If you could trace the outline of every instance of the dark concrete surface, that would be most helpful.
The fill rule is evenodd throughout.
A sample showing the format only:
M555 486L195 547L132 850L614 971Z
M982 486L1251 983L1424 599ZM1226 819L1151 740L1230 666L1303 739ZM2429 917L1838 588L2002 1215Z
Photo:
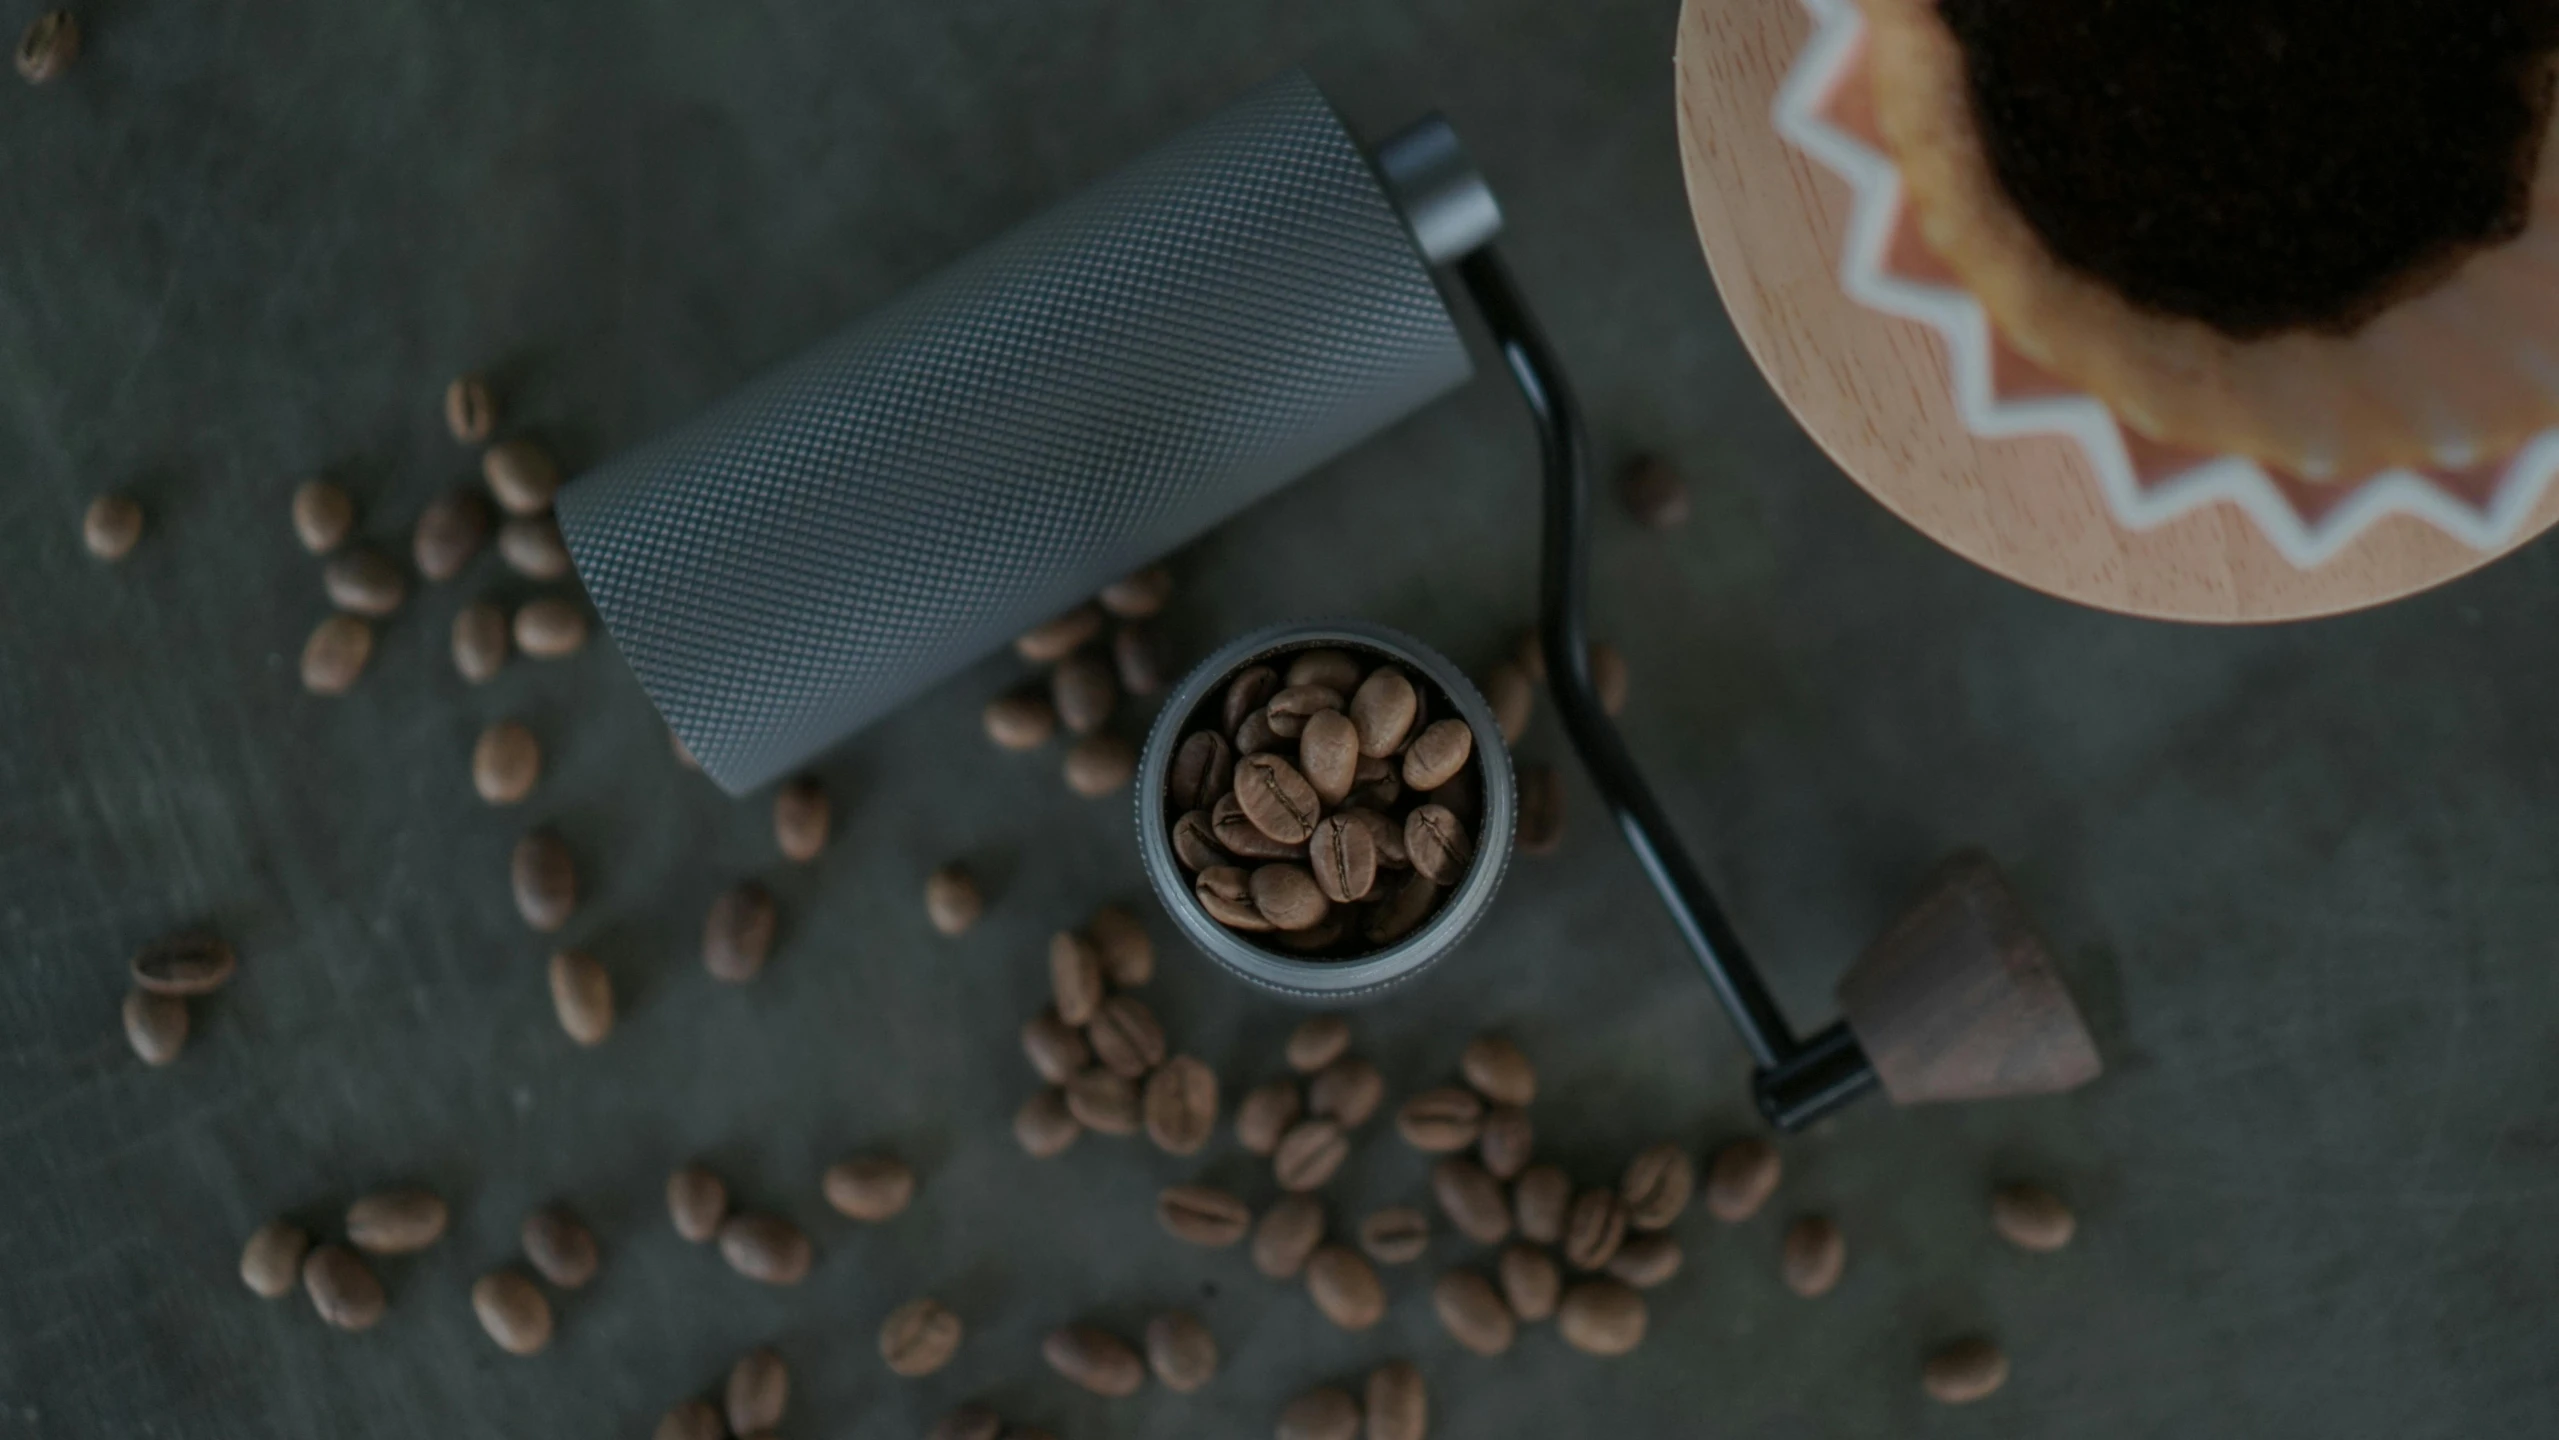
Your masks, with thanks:
M2375 614L2272 630L2175 629L2072 609L1968 568L1865 501L1793 427L1729 334L1689 229L1672 136L1672 2L1287 4L1200 0L678 4L101 0L85 60L52 89L0 84L0 1408L0 1434L40 1436L631 1436L764 1341L795 1367L790 1434L905 1438L971 1395L1070 1439L1265 1434L1286 1397L1398 1353L1420 1361L1443 1436L2516 1436L2559 1432L2559 776L2551 548ZM681 770L610 644L468 690L444 662L446 624L466 597L526 593L490 559L411 600L351 697L306 698L293 659L325 602L284 516L298 479L337 474L383 543L472 468L435 416L448 374L493 367L516 417L579 465L634 443L1290 62L1304 62L1369 134L1445 107L1508 203L1511 255L1573 368L1606 456L1660 447L1693 477L1697 519L1669 536L1604 522L1596 612L1634 662L1629 737L1801 1024L1827 1019L1830 983L1940 852L1985 843L2041 912L2111 1066L2072 1097L1904 1113L1874 1103L1787 1147L1779 1201L1740 1228L1688 1218L1689 1270L1654 1297L1652 1338L1624 1362L1584 1359L1539 1326L1497 1362L1459 1352L1429 1313L1428 1276L1471 1255L1443 1235L1371 1335L1341 1335L1236 1254L1184 1251L1154 1227L1153 1191L1197 1172L1268 1192L1229 1140L1195 1164L1093 1138L1044 1166L1015 1150L1006 1121L1032 1082L1012 1037L1040 997L1043 936L1141 885L1122 804L1074 801L1047 756L992 754L974 716L1017 666L994 657L823 762L843 823L816 866L781 864L764 814ZM1662 1136L1703 1150L1748 1130L1742 1057L1577 774L1564 852L1520 865L1468 951L1355 1025L1399 1092L1439 1079L1477 1028L1513 1033L1542 1065L1541 1146L1593 1182ZM1515 400L1487 380L1177 556L1186 654L1250 624L1326 610L1406 626L1471 664L1493 657L1531 614L1534 460ZM232 1278L240 1239L276 1212L329 1226L348 1197L408 1179L456 1202L446 1242L384 1266L390 1318L350 1338ZM597 1053L566 1044L503 883L508 846L533 819L571 838L592 893L569 934L614 972L626 1019ZM593 1220L607 1259L539 1359L506 1358L476 1331L465 1291L551 1196ZM1037 1337L1080 1315L1123 1327L1175 1302L1198 1308L1228 1357L1206 1392L1096 1401L1044 1372ZM698 1155L815 1233L822 1260L797 1291L760 1290L671 1236L657 1196L666 1169ZM143 939L197 920L220 925L245 956L176 1068L146 1073L117 1033L123 959ZM1173 951L1154 1003L1231 1087L1274 1073L1291 1015ZM757 985L717 988L691 958L708 897L751 874L782 896L786 938ZM864 1231L819 1203L822 1165L867 1145L910 1156L924 1180L910 1214ZM2082 1240L2050 1258L2009 1252L1985 1228L1984 1190L2010 1175L2046 1179L2081 1206ZM895 1380L872 1349L880 1316L926 1291L963 1313L971 1338L944 1374ZM550 769L521 813L482 808L465 779L471 736L510 714L542 735ZM1972 1331L2015 1354L2007 1390L1963 1412L1918 1398L1920 1355ZM1799 1302L1775 1276L1782 1224L1816 1209L1840 1219L1853 1257L1834 1296ZM1334 1190L1336 1223L1422 1192L1421 1160L1375 1137ZM926 929L921 877L956 854L993 879L989 918L958 942ZM97 566L77 545L83 503L111 487L143 499L151 530L128 564ZM1550 716L1521 749L1563 759Z

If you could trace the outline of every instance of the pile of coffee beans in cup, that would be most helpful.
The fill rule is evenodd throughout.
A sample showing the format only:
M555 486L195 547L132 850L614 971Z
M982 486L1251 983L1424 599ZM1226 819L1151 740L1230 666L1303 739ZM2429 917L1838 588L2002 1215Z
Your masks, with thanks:
M1197 903L1221 926L1301 956L1347 959L1391 946L1423 926L1472 868L1484 797L1473 729L1439 688L1387 656L1345 647L1316 646L1254 660L1213 690L1190 717L1165 777L1166 819L1175 858L1192 877Z

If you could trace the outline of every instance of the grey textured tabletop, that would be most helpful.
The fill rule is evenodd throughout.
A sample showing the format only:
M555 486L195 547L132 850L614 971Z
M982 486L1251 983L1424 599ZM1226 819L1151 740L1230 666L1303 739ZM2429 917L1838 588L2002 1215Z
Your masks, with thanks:
M2559 967L2559 773L2542 720L2559 700L2549 546L2381 612L2276 630L2177 629L2071 609L1970 569L1867 502L1795 429L1729 333L1689 228L1672 133L1672 2L1303 5L1201 0L691 4L116 0L87 7L88 53L53 86L0 85L0 1145L0 1436L636 1435L760 1342L794 1367L789 1435L906 1437L969 1396L1070 1439L1265 1433L1288 1396L1406 1354L1425 1371L1440 1435L2521 1435L2559 1432ZM1454 119L1507 203L1510 257L1575 373L1604 461L1659 450L1689 476L1696 516L1667 534L1603 516L1595 618L1633 662L1628 738L1801 1025L1828 1018L1830 984L1941 852L1987 845L2041 916L2111 1068L2068 1097L1904 1112L1873 1102L1793 1141L1776 1203L1740 1227L1692 1211L1642 1349L1602 1363L1534 1327L1498 1361L1461 1352L1431 1314L1429 1276L1482 1258L1444 1232L1370 1334L1340 1333L1241 1254L1181 1248L1153 1220L1155 1190L1194 1173L1270 1194L1231 1139L1192 1161L1092 1138L1050 1163L1020 1154L1007 1121L1033 1083L1014 1033L1043 997L1045 936L1143 888L1123 803L1073 799L1057 757L993 752L976 714L1022 667L992 657L823 760L839 834L814 866L776 856L764 796L734 803L682 768L609 642L468 688L444 658L450 615L470 597L528 594L493 558L411 597L352 695L302 694L294 657L326 602L285 521L294 484L325 471L357 495L363 536L398 545L423 503L471 475L436 414L449 375L487 367L518 421L578 468L638 442L1293 61L1372 136L1436 106ZM1396 1095L1442 1079L1479 1029L1515 1036L1540 1066L1539 1149L1593 1182L1664 1137L1700 1153L1751 1130L1740 1051L1577 773L1562 852L1517 863L1490 922L1425 983L1354 1018ZM1252 624L1323 611L1392 623L1475 665L1498 656L1533 610L1535 458L1516 397L1482 380L1179 553L1169 640L1187 657ZM328 1228L351 1196L403 1180L452 1199L451 1235L383 1268L391 1313L355 1337L239 1287L240 1240L277 1213ZM625 1019L597 1051L566 1043L505 881L508 848L537 819L577 847L592 893L568 936L606 961ZM502 1355L476 1327L466 1292L549 1197L589 1217L606 1258L539 1358ZM1043 1369L1038 1337L1081 1316L1130 1331L1174 1303L1206 1318L1227 1359L1207 1390L1100 1401ZM125 958L145 939L205 921L244 956L175 1067L146 1072L118 1033ZM821 1258L798 1289L753 1286L667 1229L660 1180L690 1157L811 1230ZM1209 971L1159 923L1158 1011L1236 1089L1277 1072L1292 1014ZM784 939L754 986L716 986L692 957L709 897L743 876L776 890ZM921 1172L914 1208L877 1229L833 1217L815 1184L830 1159L877 1146ZM970 1337L942 1374L901 1381L875 1355L880 1317L921 1292L951 1303ZM2083 1218L2070 1250L2024 1256L1987 1229L1987 1188L2022 1175L2066 1192ZM525 807L483 807L466 780L472 736L504 715L536 729L550 764ZM1920 1397L1919 1358L1961 1333L1994 1335L2015 1359L2003 1392L1960 1411ZM1777 1236L1800 1213L1836 1216L1851 1254L1838 1290L1804 1302L1778 1283ZM1336 1223L1423 1192L1423 1160L1373 1133L1330 1196ZM989 877L989 915L957 941L928 930L922 877L957 856ZM81 551L80 511L110 488L142 500L149 531L121 566ZM1571 770L1550 713L1519 749Z

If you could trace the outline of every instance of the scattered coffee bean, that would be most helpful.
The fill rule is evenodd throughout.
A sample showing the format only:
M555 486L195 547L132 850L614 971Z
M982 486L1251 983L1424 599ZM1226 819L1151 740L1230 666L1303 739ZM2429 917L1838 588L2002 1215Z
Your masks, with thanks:
M1139 570L1105 587L1097 597L1102 608L1115 617L1133 620L1147 618L1159 613L1172 594L1173 582L1168 570L1159 565Z
M1202 1149L1214 1133L1218 1105L1217 1082L1207 1064L1187 1055L1171 1056L1145 1080L1141 1101L1145 1130L1156 1147L1174 1155L1190 1155Z
M1370 1373L1366 1385L1367 1440L1425 1440L1428 1428L1427 1392L1420 1370L1410 1362L1398 1359L1380 1365Z
M683 1240L697 1244L709 1242L717 1236L728 1212L728 1193L724 1182L701 1166L689 1166L670 1173L665 1188L666 1201L673 1226Z
M1523 1238L1541 1244L1555 1244L1561 1241L1572 1197L1570 1176L1560 1167L1550 1164L1532 1165L1520 1175L1514 1187L1513 1206L1519 1231Z
M592 1232L571 1212L555 1204L529 1213L520 1226L519 1239L526 1258L543 1278L561 1289L576 1290L590 1283L600 1268L600 1253Z
M1021 634L1015 641L1016 652L1023 659L1036 664L1048 664L1063 660L1097 636L1103 626L1103 614L1092 605L1086 603Z
M1347 1020L1340 1015L1326 1014L1308 1018L1295 1027L1286 1043L1285 1058L1290 1067L1302 1074L1312 1074L1326 1068L1344 1055L1350 1043L1351 1035Z
M1383 1076L1374 1065L1357 1057L1343 1056L1320 1070L1307 1084L1308 1112L1336 1121L1346 1132L1367 1123L1383 1102L1385 1086Z
M805 1234L788 1221L775 1216L740 1212L722 1222L717 1233L719 1252L732 1269L744 1277L774 1286L794 1286L804 1278L814 1261L813 1246Z
M1044 745L1055 733L1057 719L1055 711L1045 696L1027 691L1016 691L998 697L987 704L982 717L984 728L989 738L1002 749L1026 752Z
M1147 1366L1133 1347L1109 1332L1087 1325L1070 1325L1051 1332L1042 1343L1042 1355L1053 1370L1072 1383L1096 1395L1117 1399L1133 1394L1143 1386Z
M1565 799L1562 777L1551 766L1527 765L1517 771L1518 815L1515 836L1516 849L1525 854L1540 855L1553 853L1559 846L1563 828Z
M1785 1233L1781 1258L1781 1276L1788 1288L1804 1298L1816 1298L1834 1288L1843 1273L1846 1256L1844 1238L1835 1223L1823 1216L1806 1216L1795 1221ZM1628 1276L1620 1276L1632 1283L1643 1283Z
M1923 1389L1930 1398L1945 1404L1968 1404L1985 1398L2003 1386L2011 1368L2006 1355L1988 1340L1972 1337L1943 1348L1928 1359L1923 1370Z
M1059 662L1050 677L1052 703L1060 720L1072 734L1087 735L1097 731L1111 716L1119 694L1110 667L1087 651L1071 655Z
M1248 880L1248 892L1254 906L1270 926L1284 932L1307 931L1324 922L1332 908L1306 867L1289 863L1275 863L1255 867Z
M352 1202L345 1216L345 1228L350 1244L374 1255L401 1255L423 1250L442 1238L449 1221L449 1208L441 1198L421 1188L404 1188L371 1193Z
M544 447L520 436L489 447L482 455L482 476L501 507L511 515L522 517L541 515L550 509L561 479L558 464Z
M397 611L406 598L407 579L392 562L371 548L359 547L345 550L329 558L323 568L323 586L332 604L342 611L371 618L387 617Z
M1236 1115L1235 1131L1238 1142L1249 1154L1267 1156L1275 1152L1282 1136L1301 1114L1301 1097L1296 1085L1287 1081L1272 1081L1248 1091L1239 1103Z
M1376 1325L1385 1313L1386 1298L1376 1270L1356 1251L1337 1243L1319 1246L1307 1259L1305 1272L1307 1288L1319 1311L1337 1327L1357 1332Z
M1122 737L1106 733L1097 733L1080 739L1067 755L1063 771L1069 788L1080 797L1092 799L1104 797L1124 787L1134 775L1137 757L1134 747Z
M444 397L444 416L450 436L458 443L469 445L485 444L493 434L499 419L498 405L493 391L485 379L477 374L465 374L449 382Z
M1404 834L1405 846L1415 874L1440 887L1453 886L1473 860L1473 842L1464 824L1446 806L1425 803L1407 815Z
M1025 1152L1035 1158L1051 1158L1067 1149L1080 1137L1082 1126L1070 1111L1063 1089L1052 1087L1033 1094L1018 1111L1014 1120L1014 1135Z
M237 971L237 955L231 946L217 937L201 932L186 932L158 939L139 950L128 964L133 981L143 989L159 995L193 996L211 993L226 984Z
M1149 1007L1130 995L1114 995L1102 1000L1087 1025L1087 1037L1094 1055L1106 1068L1134 1080L1141 1079L1163 1062L1167 1052L1164 1030ZM1100 971L1097 958L1094 971L1098 987Z
M1086 933L1100 953L1105 976L1111 985L1126 990L1151 983L1156 965L1153 943L1141 920L1131 911L1119 905L1106 905L1097 910L1087 924Z
M1160 1224L1169 1234L1188 1244L1221 1249L1242 1239L1252 1224L1251 1212L1243 1201L1227 1191L1204 1185L1188 1184L1169 1187L1159 1193L1156 1212Z
M1611 1357L1627 1354L1643 1341L1649 1313L1641 1293L1620 1282L1606 1278L1575 1283L1563 1296L1556 1311L1560 1335L1573 1347L1594 1356Z
M1509 1236L1512 1221L1501 1184L1474 1162L1454 1156L1438 1161L1431 1171L1431 1188L1441 1208L1458 1232L1479 1244L1499 1244Z
M704 967L713 978L728 983L744 983L757 977L768 959L778 928L778 913L771 894L755 882L741 882L717 897L706 916L701 951Z
M309 1236L300 1228L278 1218L260 1227L246 1242L239 1263L239 1275L244 1285L254 1294L269 1301L281 1298L293 1291L301 1265L310 1244Z
M787 1411L790 1388L788 1367L776 1351L761 1347L740 1357L731 1368L724 1390L724 1407L731 1434L745 1436L778 1426Z
M968 1403L944 1415L928 1433L927 1440L1005 1440L1003 1421L993 1409L980 1403ZM1011 1433L1017 1436L1023 1432L1017 1430Z
M1630 1227L1639 1231L1660 1231L1675 1222L1688 1205L1694 1188L1693 1168L1685 1151L1675 1143L1663 1142L1638 1153L1628 1164L1619 1189L1626 1205Z
M578 1046L593 1047L608 1037L616 1020L616 1005L609 974L598 960L582 951L564 950L554 952L549 961L548 982L557 1020L563 1030Z
M510 874L514 900L522 920L537 933L552 933L564 926L576 907L577 885L574 861L564 841L554 832L546 828L531 831L518 842L511 857Z
M472 1307L484 1331L501 1349L518 1356L530 1356L547 1347L553 1333L553 1316L547 1299L531 1279L512 1269L502 1269L483 1276L471 1288Z
M1176 1393L1193 1393L1202 1388L1216 1373L1220 1356L1215 1338L1206 1325L1192 1313L1176 1311L1156 1316L1149 1322L1145 1335L1147 1364L1159 1382Z
M155 1068L172 1064L182 1050L192 1022L184 1000L175 996L155 994L138 988L127 993L122 1008L122 1019L129 1045L146 1064Z
M1049 945L1049 969L1055 1009L1061 1021L1080 1027L1091 1022L1104 996L1104 974L1098 948L1084 935L1062 930L1052 935Z
M1176 810L1185 812L1204 808L1232 790L1234 754L1226 738L1214 730L1193 731L1177 748L1167 779L1167 798Z
M2029 1184L2013 1184L2001 1187L1992 1197L1991 1220L1997 1233L2016 1247L2032 1252L2051 1252L2066 1247L2075 1234L2075 1215L2067 1203L2049 1189Z
M718 1411L705 1402L694 1400L680 1403L663 1416L653 1433L653 1440L728 1440L728 1432Z
M785 859L797 863L810 863L824 850L831 828L831 802L816 778L803 776L787 782L776 791L772 811L772 824L777 847Z
M1159 693L1164 687L1164 660L1153 627L1137 623L1122 623L1114 632L1111 647L1112 662L1121 690L1132 696L1147 697Z
M1503 1248L1496 1265L1502 1294L1514 1317L1521 1323L1535 1323L1549 1318L1555 1311L1562 1286L1562 1270L1544 1250L1532 1244L1513 1242Z
M1081 1125L1104 1135L1125 1136L1138 1132L1142 1120L1140 1094L1132 1080L1098 1067L1085 1070L1070 1080L1065 1088L1068 1110Z
M1467 1045L1460 1056L1460 1072L1475 1091L1496 1104L1522 1106L1532 1103L1538 1090L1534 1065L1515 1043L1499 1036L1479 1036Z
M503 610L490 602L479 601L466 606L455 615L451 631L451 652L455 669L468 684L482 684L494 678L503 668L510 648L508 622Z
M1365 938L1374 946L1382 947L1400 941L1417 929L1436 907L1443 891L1429 876L1417 872L1401 882L1390 897L1373 909L1364 932Z
M1628 690L1628 669L1622 654L1608 641L1593 641L1588 652L1593 685L1605 713L1612 717L1619 715L1625 706Z
M300 661L300 676L305 689L312 694L335 696L347 692L363 672L373 650L373 631L365 621L352 615L332 614L317 625L306 642Z
M1654 1288L1675 1276L1684 1262L1684 1254L1677 1240L1668 1234L1653 1232L1629 1235L1604 1268L1608 1275L1638 1289Z
M1566 1217L1563 1250L1565 1261L1578 1270L1591 1271L1603 1270L1622 1246L1626 1232L1625 1206L1612 1189L1598 1188L1584 1191L1576 1197Z
M1505 661L1492 666L1480 679L1479 686L1494 716L1496 725L1506 744L1517 746L1534 714L1535 685L1518 665Z
M1067 1024L1051 1009L1045 1009L1024 1025L1021 1034L1024 1051L1036 1071L1049 1083L1062 1085L1093 1062L1091 1051L1081 1031Z
M1194 893L1205 911L1214 919L1232 929L1244 931L1267 931L1274 928L1254 904L1249 876L1241 869L1229 866L1218 866L1201 871L1194 882Z
M365 1331L380 1320L388 1304L379 1280L353 1251L333 1243L324 1243L312 1248L302 1263L301 1275L304 1288L321 1319L334 1328L350 1332Z
M59 77L77 58L82 40L77 18L68 10L53 10L38 15L21 35L15 51L15 65L21 77L31 84L45 84Z
M925 902L929 922L938 933L948 937L955 937L965 933L975 925L983 913L984 898L977 880L963 865L953 862L938 868L928 876L925 887Z
M1309 781L1287 760L1271 753L1245 756L1236 766L1235 793L1240 812L1261 834L1284 845L1301 845L1308 840L1321 811L1320 801Z
M483 801L494 806L519 803L528 796L539 775L541 758L539 742L525 725L512 720L497 722L483 731L475 743L472 758L472 777L475 790Z
M1374 831L1359 817L1373 814L1365 810L1330 814L1316 824L1308 845L1310 867L1316 886L1328 902L1344 905L1365 899L1374 887L1379 869Z
M95 498L83 514L83 541L91 556L104 561L113 562L123 560L137 544L144 527L143 512L137 503L122 495L106 495Z
M544 659L565 658L581 649L587 637L588 623L585 613L571 602L555 597L541 597L527 603L516 612L513 620L512 633L516 648L531 658Z
M1323 1387L1298 1396L1283 1409L1276 1428L1276 1440L1359 1440L1362 1418L1360 1402L1345 1391L1332 1387Z
M906 1211L914 1195L917 1180L911 1167L898 1158L882 1155L854 1156L831 1165L822 1175L822 1190L827 1203L842 1216L867 1223L882 1223Z
M412 536L412 557L416 570L431 583L455 578L486 543L492 523L487 503L475 492L460 489L430 503L420 515Z
M1378 1264L1401 1265L1418 1260L1428 1247L1430 1224L1425 1213L1415 1207L1395 1206L1373 1212L1363 1220L1357 1232L1360 1248Z
M1453 1086L1442 1086L1411 1096L1399 1109L1396 1118L1396 1130L1409 1145L1426 1153L1447 1153L1462 1150L1475 1142L1481 1132L1484 1104L1475 1093Z
M1434 790L1454 779L1473 755L1473 732L1464 720L1452 718L1433 722L1415 738L1405 754L1401 775L1404 784L1412 789L1426 791Z
M1478 1158L1488 1172L1498 1179L1507 1180L1517 1177L1531 1162L1534 1142L1534 1128L1527 1111L1516 1106L1500 1105L1486 1111L1477 1144Z
M1350 1146L1340 1126L1334 1121L1319 1118L1300 1121L1283 1136L1274 1156L1275 1177L1282 1189L1294 1192L1313 1191L1329 1180L1347 1158Z
M1444 1273L1433 1287L1433 1306L1447 1332L1469 1351L1488 1357L1506 1352L1516 1336L1516 1321L1502 1296L1488 1279L1473 1271L1457 1270Z
M559 580L572 574L573 564L555 518L548 515L512 517L502 524L498 533L498 549L502 560L511 571L523 577L539 581Z
M1209 812L1211 840L1216 847L1240 859L1269 859L1284 860L1302 858L1306 852L1305 844L1274 840L1265 834L1245 816L1240 802L1232 792L1217 800Z
M354 522L354 503L344 489L326 480L314 479L299 485L292 498L290 511L293 528L299 542L310 554L321 555L337 549L351 533Z
M1294 1193L1281 1195L1255 1225L1250 1251L1255 1268L1270 1279L1294 1278L1324 1239L1325 1223L1321 1203L1311 1194Z
M1778 1187L1783 1165L1775 1148L1764 1140L1753 1138L1734 1142L1719 1152L1711 1163L1704 1190L1706 1206L1716 1219L1729 1223L1741 1223L1757 1212Z
M1690 504L1686 486L1675 469L1660 456L1646 455L1635 458L1620 475L1617 487L1619 500L1628 514L1640 527L1662 531L1682 525L1689 519Z
M891 1312L884 1320L879 1335L879 1349L891 1372L910 1379L928 1375L942 1369L952 1359L964 1336L964 1327L959 1317L935 1300L928 1297L909 1301Z

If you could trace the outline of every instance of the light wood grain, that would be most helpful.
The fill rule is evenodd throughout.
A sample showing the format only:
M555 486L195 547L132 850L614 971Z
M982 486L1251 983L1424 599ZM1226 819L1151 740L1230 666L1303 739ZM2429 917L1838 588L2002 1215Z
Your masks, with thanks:
M1679 132L1692 215L1720 294L1748 350L1799 422L1844 471L1887 508L1954 552L2018 583L2091 606L2141 616L2203 622L2256 622L2306 618L2369 607L2439 584L2493 559L2405 515L2382 519L2325 565L2294 569L2236 508L2216 504L2145 532L2115 523L2077 446L2057 438L1980 440L1962 424L1941 342L1926 326L1873 312L1848 299L1835 278L1851 200L1850 187L1784 141L1770 118L1773 96L1813 25L1799 0L1686 0L1677 45ZM2559 486L2552 487L2520 532L2518 546L2559 521Z

